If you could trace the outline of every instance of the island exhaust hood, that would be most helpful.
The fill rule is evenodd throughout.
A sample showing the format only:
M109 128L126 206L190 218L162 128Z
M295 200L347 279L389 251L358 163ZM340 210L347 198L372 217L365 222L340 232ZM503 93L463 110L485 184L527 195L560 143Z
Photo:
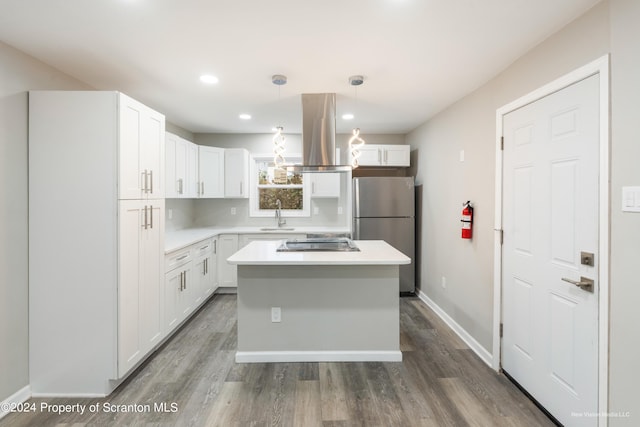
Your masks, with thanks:
M324 93L320 94L302 94L302 108L303 118L302 131L303 161L302 165L288 165L287 170L298 172L344 172L352 170L351 165L346 160L350 154L347 140L344 144L336 145L336 126L335 122L336 110L335 93Z

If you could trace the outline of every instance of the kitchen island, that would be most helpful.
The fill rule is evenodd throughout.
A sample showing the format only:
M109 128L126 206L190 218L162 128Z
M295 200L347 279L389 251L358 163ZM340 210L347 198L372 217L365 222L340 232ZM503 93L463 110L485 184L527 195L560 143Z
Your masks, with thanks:
M399 265L410 263L410 259L384 241L354 241L360 252L276 252L282 241L254 241L229 258L227 262L238 265L238 343L236 362L369 361L402 361L399 344Z

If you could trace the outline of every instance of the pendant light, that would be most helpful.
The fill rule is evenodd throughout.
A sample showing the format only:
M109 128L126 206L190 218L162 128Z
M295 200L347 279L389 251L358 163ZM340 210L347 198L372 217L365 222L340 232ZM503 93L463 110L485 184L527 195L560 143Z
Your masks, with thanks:
M352 132L352 136L349 140L349 146L351 157L351 165L353 169L357 168L359 165L358 160L362 153L358 150L365 144L365 140L360 137L360 128L354 128ZM349 78L349 84L354 86L355 98L355 102L357 106L357 86L362 85L364 81L364 77L360 75L355 75L350 77Z
M283 126L276 126L276 132L273 138L273 142L274 164L276 168L280 169L286 162L283 154L285 150L285 137L283 133ZM278 100L280 100L280 87L287 83L287 77L283 75L272 75L272 83L278 86Z

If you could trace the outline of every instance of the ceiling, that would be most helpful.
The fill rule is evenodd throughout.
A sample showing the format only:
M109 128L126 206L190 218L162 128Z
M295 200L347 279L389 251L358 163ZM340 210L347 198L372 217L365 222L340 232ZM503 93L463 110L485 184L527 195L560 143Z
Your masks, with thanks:
M337 131L348 132L353 126L362 128L362 133L407 133L458 99L485 83L530 49L596 4L597 0L179 0L0 0L0 40L98 89L119 90L164 113L170 122L196 133L214 132L253 133L270 132L275 125L283 125L286 133L301 132L301 93L333 92L337 94ZM279 88L270 81L273 74L286 74L289 83ZM208 86L198 81L201 74L214 74L220 83ZM357 88L348 84L349 75L364 75L365 83ZM340 117L348 111L356 116L349 122ZM252 120L239 120L239 113L250 113Z

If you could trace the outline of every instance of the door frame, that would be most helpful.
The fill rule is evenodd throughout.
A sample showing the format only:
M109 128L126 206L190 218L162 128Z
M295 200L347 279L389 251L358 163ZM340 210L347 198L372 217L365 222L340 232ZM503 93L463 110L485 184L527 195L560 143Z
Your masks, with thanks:
M504 116L511 112L594 75L599 75L599 117L600 130L599 141L599 246L598 357L598 400L599 426L607 427L608 423L606 415L608 411L609 325L609 315L610 221L610 126L609 122L610 108L610 81L609 74L610 60L607 54L497 109L496 114L496 145L494 247L493 349L492 368L498 372L501 368L502 356L500 331L502 320L502 212L503 203L502 196L503 168L502 133Z

